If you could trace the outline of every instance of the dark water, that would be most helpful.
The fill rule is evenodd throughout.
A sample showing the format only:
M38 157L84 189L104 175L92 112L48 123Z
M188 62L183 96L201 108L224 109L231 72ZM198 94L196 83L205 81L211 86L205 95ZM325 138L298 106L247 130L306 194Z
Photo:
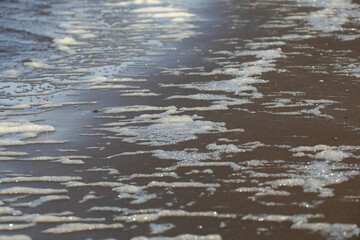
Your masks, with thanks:
M359 113L360 49L359 4L348 0L320 1L243 1L221 0L177 1L143 0L121 1L66 1L0 1L0 89L1 93L0 118L0 239L337 239L358 239L360 232L360 174Z

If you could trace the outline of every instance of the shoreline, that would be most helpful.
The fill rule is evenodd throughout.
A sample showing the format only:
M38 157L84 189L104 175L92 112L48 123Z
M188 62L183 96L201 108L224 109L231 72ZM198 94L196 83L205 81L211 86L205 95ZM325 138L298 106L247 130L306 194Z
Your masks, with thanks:
M15 80L7 77L5 83L14 82L14 91L2 88L18 100L16 104L4 98L3 141L10 135L13 146L2 145L2 167L0 197L1 221L4 227L0 235L23 234L32 239L103 238L135 239L139 236L154 237L187 235L184 239L232 239L245 237L253 239L350 239L359 235L359 167L360 147L357 142L359 132L357 108L358 76L356 65L358 27L350 35L344 26L326 20L337 11L343 11L350 27L353 21L348 12L356 13L355 5L350 5L345 9L329 4L312 6L305 1L303 6L295 5L296 1L287 1L288 5L265 2L254 5L248 2L218 1L194 5L186 1L178 3L154 1L93 4L85 7L78 3L64 7L74 12L53 12L67 20L60 23L65 34L57 39L56 46L69 54L48 56L49 63L32 60L22 63L35 69ZM18 119L26 119L21 128L10 134L4 129L11 124L19 124ZM28 110L39 113L25 115ZM330 15L322 15L325 8ZM16 89L31 96L23 96ZM31 143L23 145L20 141Z

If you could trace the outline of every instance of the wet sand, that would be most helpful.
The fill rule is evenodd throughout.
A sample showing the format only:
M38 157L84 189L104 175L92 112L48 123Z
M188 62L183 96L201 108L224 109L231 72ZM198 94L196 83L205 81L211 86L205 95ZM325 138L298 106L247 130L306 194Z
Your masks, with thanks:
M135 1L71 1L55 2L51 5L44 1L24 2L1 2L2 14L0 49L1 62L0 183L0 239L327 239L358 239L360 231L360 206L359 83L360 79L359 50L360 30L358 24L360 7L358 3L344 0L328 1L235 1L227 0L195 1Z

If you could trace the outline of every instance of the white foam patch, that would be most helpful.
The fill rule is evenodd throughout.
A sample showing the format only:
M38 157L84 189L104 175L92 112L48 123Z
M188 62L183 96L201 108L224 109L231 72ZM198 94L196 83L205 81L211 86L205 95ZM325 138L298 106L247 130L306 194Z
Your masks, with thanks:
M167 223L163 224L150 224L149 226L150 230L150 234L160 234L172 229L175 228L175 225L170 223Z
M90 168L92 169L88 169L85 171L92 172L108 172L109 175L115 175L119 174L119 171L113 168Z
M65 52L69 54L75 54L76 52L76 51L67 46L61 45L60 45L56 48L59 50Z
M331 119L333 119L334 118L330 115L326 114L322 114L320 110L326 107L334 104L338 104L340 102L335 101L322 99L318 100L300 100L296 99L296 100L288 98L277 98L271 102L262 104L266 106L266 108L270 108L271 109L276 108L282 110L282 112L272 112L273 114L286 115L309 115L307 114L313 115L319 117L323 117ZM289 108L301 108L299 107L303 108L303 109L295 111L284 111L284 109Z
M13 204L13 206L18 207L27 207L34 208L39 206L45 203L53 201L67 200L71 199L68 196L64 195L50 195L46 196L43 196L35 200L29 202Z
M19 76L19 72L18 71L14 69L10 69L10 70L3 71L1 75L0 76L4 77L5 78L17 78Z
M221 236L217 234L203 235L184 234L172 237L156 236L158 237L143 237L145 236L135 237L130 240L157 240L155 239L164 240L222 240L222 238Z
M141 204L146 202L152 199L156 199L158 195L154 194L146 194L143 190L148 187L144 186L138 186L126 184L123 184L125 185L119 187L113 188L113 192L114 191L118 193L118 198L123 199L134 199L129 203L132 204Z
M144 105L134 105L132 106L116 107L112 107L104 108L103 112L109 114L121 113L128 112L136 112L155 111L164 111L176 110L176 106L160 107Z
M207 188L212 187L217 188L221 186L221 185L217 183L213 184L209 183L193 182L165 182L153 181L148 184L148 187L162 187L169 188L167 187L176 188Z
M22 177L4 178L0 178L0 183L11 183L30 182L62 182L71 181L80 180L83 178L79 177L59 176L43 176L41 177Z
M132 174L129 178L129 179L140 178L166 178L164 177L178 178L179 176L174 172L158 172L160 173L144 174Z
M89 200L93 200L102 198L103 197L94 195L94 192L93 191L83 197L79 202L79 203L83 203L89 201Z
M358 155L354 155L354 152L359 151L360 147L358 146L339 146L337 147L333 146L321 145L317 145L315 146L302 146L290 149L291 152L294 152L293 156L297 157L306 156L315 159L324 160L330 162L337 161L339 162L346 158L353 157L359 158L360 154Z
M314 38L314 36L305 34L300 34L302 35L296 34L284 34L286 35L281 36L281 40L288 41L297 41L305 39L309 39Z
M277 191L269 187L248 187L241 187L234 190L237 192L242 192L240 193L249 192L256 192L255 197L267 196L271 195L276 196L287 196L291 195L289 192L285 191Z
M100 85L92 86L88 89L98 90L115 89L122 89L137 88L136 86L133 86L121 84L106 84L104 85Z
M261 49L265 49L277 47L281 46L286 45L286 43L282 41L272 41L264 42L266 41L263 41L259 42L250 42L245 44L245 47L250 49L252 50ZM257 40L259 40L258 38Z
M42 214L31 214L15 216L0 216L0 222L25 222L30 223L34 225L37 223L58 223L77 222L81 221L86 222L101 222L105 220L104 218L80 218L75 216L74 217L72 212L65 212L61 213L55 213L40 215Z
M330 163L322 162L318 162L314 161L308 165L302 166L298 166L298 171L303 173L300 175L295 175L291 178L275 180L266 182L266 184L270 185L274 188L278 188L284 186L290 187L297 186L302 186L305 192L312 192L317 193L321 197L330 197L334 196L333 189L327 188L326 186L334 184L338 184L347 181L352 177L360 174L360 172L356 171L337 171L337 165Z
M9 106L5 106L1 107L1 109L8 110L23 110L29 108L30 108L34 105L32 104L14 104L16 105Z
M139 5L157 5L162 3L162 1L158 0L131 0L129 1L124 1L113 3L106 3L105 6L122 6Z
M131 204L142 204L152 199L157 199L157 195L155 194L139 194L141 195L135 195L130 197L134 199L134 200L129 203Z
M46 64L41 62L36 61L32 61L30 62L26 62L25 61L24 66L27 66L35 68L49 68L49 65Z
M49 103L44 104L39 107L41 109L50 108L54 108L66 106L75 105L75 106L78 105L96 104L99 102L93 101L91 102L66 102L53 104Z
M125 78L108 78L103 76L100 76L93 78L89 80L85 80L77 81L71 80L67 82L70 83L91 83L95 84L106 83L116 83L133 82L146 82L146 79Z
M67 34L82 34L87 32L83 29L68 29L64 32Z
M79 159L73 159L70 157L62 157L59 159L54 161L54 162L58 162L62 164L69 165L81 165L86 163L83 160Z
M0 134L4 135L5 134L15 133L34 132L51 132L55 131L55 128L51 126L47 125L40 125L29 122L31 121L24 120L20 120L22 121L1 121L0 124Z
M214 173L213 170L209 169L206 169L202 171L197 170L193 170L189 172L184 173L187 175L198 174L202 173L203 174L212 174Z
M158 96L162 94L159 94L151 92L144 90L146 91L142 90L138 90L140 91L137 91L125 93L120 94L120 96L133 97L143 97Z
M113 187L113 191L115 191L119 193L138 193L142 191L145 187L138 186L132 185L125 185L121 186L118 187L114 188Z
M105 158L109 159L117 157L126 156L132 156L145 154L154 152L152 151L136 151L134 152L123 152L121 153L108 156Z
M69 192L65 189L60 189L44 188L40 188L22 187L10 187L12 188L8 188L0 189L0 195L18 195L22 194L39 195L44 195L55 194L65 193Z
M98 37L94 34L90 33L86 33L79 36L80 39L90 39Z
M57 149L58 152L77 152L80 150L76 149Z
M211 162L205 161L203 162L183 162L179 163L175 166L170 167L166 168L159 168L163 171L173 171L177 169L177 168L184 167L192 168L197 167L229 167L233 169L234 171L238 171L244 168L235 163L231 162Z
M166 159L182 161L196 161L213 159L216 160L220 159L217 153L202 153L196 152L198 151L184 149L183 151L170 151L158 150L154 151L153 156L158 158L161 159Z
M14 216L23 214L21 212L21 211L13 209L14 208L8 207L0 207L0 215L10 215Z
M181 19L188 18L192 18L196 16L196 15L186 12L170 12L166 13L156 13L151 15L151 17L156 18L173 18L177 21L175 22L178 22L180 17ZM147 15L141 15L140 17L149 16ZM185 19L184 21L186 21Z
M117 182L100 182L102 181L91 183L87 183L76 181L70 181L62 184L66 186L67 187L72 187L76 188L81 187L108 187L113 188L123 186L124 184Z
M34 227L34 224L0 224L0 231L9 231L20 230L32 227Z
M216 151L228 153L234 153L245 152L245 150L239 148L233 144L228 144L218 145L215 143L214 143L206 146L206 149Z
M111 230L124 228L122 224L97 224L77 223L70 223L68 224L63 224L56 227L47 229L43 231L43 233L54 234L61 234L77 232L85 231L104 230Z
M180 111L215 111L224 110L228 110L228 105L230 105L230 102L223 102L221 103L214 103L213 105L206 107L184 107L180 108ZM239 102L240 103L235 105L245 104L243 103L248 103L248 101L239 101Z
M186 12L186 9L180 9L172 7L148 7L144 8L140 8L132 10L133 13L135 13L139 14L138 17L143 18L149 19L150 18L160 19L165 18L175 19L176 23L177 22L181 21L179 20L180 18L183 22L188 21L186 19L195 17L195 15L190 13Z
M145 8L139 8L132 10L132 12L137 13L160 13L177 12L182 10L171 7L147 7Z
M0 156L27 156L30 155L26 152L18 152L4 151L0 151Z
M237 214L219 214L219 213L215 211L211 212L190 212L182 210L157 210L154 212L144 213L140 213L132 215L126 216L118 216L114 218L115 221L136 222L150 222L158 220L159 218L166 217L201 217L222 218L235 218Z
M96 213L96 211L107 212L121 212L125 209L117 207L101 206L94 206L96 207L92 207L87 211L91 212L95 211Z
M26 235L10 235L12 236L8 235L10 236L4 235L0 235L0 240L32 240L32 238Z
M83 42L79 42L77 41L73 38L69 37L64 37L66 38L58 39L54 39L54 42L60 45L81 45L85 44Z
M234 93L240 96L245 96L254 98L258 98L262 97L262 94L258 92L257 88L253 86L254 84L265 83L268 81L247 77L239 77L229 80L213 81L206 83L179 84L161 84L162 87L176 87L192 89L196 89L202 91L214 92L218 91Z
M198 134L206 134L222 132L242 132L244 129L237 129L229 130L225 128L225 124L216 122L198 120L199 116L195 115L191 116L187 115L180 115L174 116L169 114L177 109L173 107L168 107L134 106L129 107L124 107L112 109L104 109L108 113L114 113L128 111L127 112L153 110L153 111L162 110L167 110L166 112L158 114L147 114L136 117L131 121L124 121L115 123L111 123L112 127L118 125L118 127L98 128L94 130L99 130L113 132L117 136L121 136L123 141L140 145L163 146L196 139ZM133 126L119 127L124 125L136 124L138 123L149 124L151 125L140 126L136 125Z
M295 224L301 223L308 222L309 219L314 218L321 218L325 217L321 214L312 214L292 215L270 215L266 214L258 215L253 215L249 214L251 215L246 215L242 217L242 220L248 220L260 222L262 221L279 222L289 221L294 223Z
M86 156L63 156L57 157L43 156L39 156L41 157L25 158L18 158L13 160L22 161L45 161L58 162L64 164L84 164L84 159L88 159L92 157ZM59 143L57 142L25 142L23 144L19 144L19 145L32 144L36 144L34 143L40 144ZM72 179L75 180L75 178L79 180L79 178L75 177ZM51 179L51 177L47 176L48 179ZM42 178L43 181L47 180L44 178ZM57 178L58 177L54 177L53 179Z
M360 233L360 228L355 224L346 224L336 223L332 224L328 223L310 223L305 222L301 223L294 224L290 227L293 229L310 230L314 232L319 232L324 236L330 239L339 240L350 238L359 237Z
M257 50L251 50L239 51L234 53L235 56L247 56L252 55L256 57L257 58L264 60L270 60L283 57L283 54L281 48L275 48L275 49Z
M174 95L167 98L165 99L185 99L202 100L230 100L233 98L228 97L225 95L207 94L200 93L202 94L186 95Z

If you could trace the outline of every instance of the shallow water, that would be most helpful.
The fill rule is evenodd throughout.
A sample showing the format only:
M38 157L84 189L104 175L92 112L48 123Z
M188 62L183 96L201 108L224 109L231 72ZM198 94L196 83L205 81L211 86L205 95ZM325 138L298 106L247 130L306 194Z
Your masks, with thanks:
M291 0L287 1L244 1L222 0L199 1L143 0L117 1L19 1L1 1L0 42L0 162L0 239L293 239L358 239L360 232L360 202L359 88L360 4L346 0L324 1Z

